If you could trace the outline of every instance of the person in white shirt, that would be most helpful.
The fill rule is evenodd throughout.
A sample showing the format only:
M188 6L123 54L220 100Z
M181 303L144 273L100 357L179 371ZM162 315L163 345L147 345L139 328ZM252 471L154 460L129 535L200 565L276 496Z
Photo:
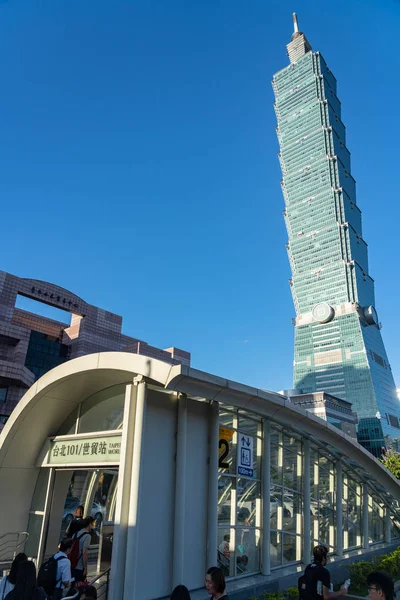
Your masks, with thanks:
M9 592L13 590L15 586L17 574L18 567L20 563L26 561L28 556L24 553L17 554L12 563L9 575L3 576L0 582L0 600L4 600Z
M56 588L53 595L53 600L58 600L62 598L71 585L71 564L68 556L71 550L73 544L72 539L67 538L61 541L59 545L59 552L54 555L54 559L57 560L57 581Z

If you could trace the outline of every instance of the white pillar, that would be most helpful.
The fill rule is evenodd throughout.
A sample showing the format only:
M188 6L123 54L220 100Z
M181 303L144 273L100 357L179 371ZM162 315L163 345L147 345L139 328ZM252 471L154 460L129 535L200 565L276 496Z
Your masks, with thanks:
M131 479L132 467L132 460L136 404L137 386L132 384L126 385L125 396L123 426L121 442L120 460L118 476L118 482L115 513L114 526L113 548L111 566L111 584L109 592L109 600L122 600L124 587L126 549L128 530L128 523L129 503Z
M218 464L219 442L219 408L217 402L212 402L210 409L210 419L209 423L210 429L209 460L208 497L208 517L207 540L207 568L217 565L218 525Z
M310 536L311 524L310 518L311 510L311 505L310 501L311 493L311 476L310 467L311 469L310 460L311 462L310 453L310 443L309 439L304 439L303 446L304 451L303 462L304 467L303 468L303 551L302 562L307 565L310 561L311 549L311 534Z
M343 475L342 464L339 459L336 463L336 554L339 558L343 556Z
M172 588L180 584L184 584L184 558L185 524L184 520L185 510L186 470L187 429L187 398L185 394L180 394L178 400L178 412L177 435L175 485L175 504L174 527L173 565L172 582L173 580Z
M391 525L390 512L390 508L387 506L385 506L385 539L386 543L391 543Z
M270 575L270 499L271 493L270 472L271 460L270 441L270 421L266 418L263 423L263 431L262 478L262 503L263 511L262 550L262 575Z
M362 511L362 520L363 542L363 549L369 549L369 518L368 511L369 513L368 500L368 487L366 483L364 483L362 488L363 492Z
M140 483L143 476L142 470L143 464L143 447L145 423L146 402L147 390L146 384L141 376L137 378L137 387L136 410L133 437L133 449L131 457L132 466L131 479L126 551L124 593L124 598L138 598L138 593L136 588L137 582L137 569L138 557L140 550L140 543L138 526L140 519L140 499L141 494Z

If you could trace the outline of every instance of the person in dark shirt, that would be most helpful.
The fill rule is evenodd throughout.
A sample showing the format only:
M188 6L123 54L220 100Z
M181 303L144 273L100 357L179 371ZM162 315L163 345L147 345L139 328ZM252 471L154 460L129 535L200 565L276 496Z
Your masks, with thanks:
M74 514L73 519L67 528L65 534L66 538L72 538L74 534L80 531L82 527L82 522L84 511L84 505L80 505L76 507Z
M305 576L311 579L313 588L316 589L316 598L319 600L332 600L337 597L347 595L347 589L343 586L338 592L330 591L331 583L330 578L330 574L326 566L328 559L327 555L329 550L323 545L319 545L314 548L313 553L314 560L313 563L307 566L305 572Z

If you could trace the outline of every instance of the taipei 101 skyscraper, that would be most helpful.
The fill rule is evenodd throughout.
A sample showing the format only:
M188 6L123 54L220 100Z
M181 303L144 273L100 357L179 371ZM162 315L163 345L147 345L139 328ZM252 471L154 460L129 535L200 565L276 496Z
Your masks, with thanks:
M277 131L280 147L279 157L283 176L281 183L285 204L284 216L289 239L287 247L292 274L290 282L296 314L295 322L294 387L305 393L323 391L351 402L359 417L358 440L372 453L379 457L388 439L400 438L400 406L392 373L381 335L381 328L375 307L374 282L369 273L367 243L363 240L361 213L356 201L356 185L351 173L350 154L346 146L346 130L341 118L341 104L337 96L337 81L320 53L313 51L305 35L298 30L297 18L294 14L294 32L287 48L290 64L274 75L275 110L278 122Z

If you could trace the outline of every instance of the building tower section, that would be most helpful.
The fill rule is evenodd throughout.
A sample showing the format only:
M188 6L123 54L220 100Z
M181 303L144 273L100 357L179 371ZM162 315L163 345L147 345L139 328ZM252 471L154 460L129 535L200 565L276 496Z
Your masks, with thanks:
M294 14L294 32L287 48L291 64L274 75L275 110L278 122L277 133L280 146L279 158L283 175L281 183L285 204L284 216L288 233L287 249L292 273L290 284L296 313L295 334L294 386L304 393L324 391L351 402L359 417L358 439L374 454L380 455L385 436L400 438L400 406L392 373L381 336L381 328L375 308L374 282L369 274L367 245L362 236L361 213L356 201L356 185L351 173L350 154L346 146L346 130L341 118L341 104L337 96L337 82L321 54L313 51L305 35L298 30L297 19Z

